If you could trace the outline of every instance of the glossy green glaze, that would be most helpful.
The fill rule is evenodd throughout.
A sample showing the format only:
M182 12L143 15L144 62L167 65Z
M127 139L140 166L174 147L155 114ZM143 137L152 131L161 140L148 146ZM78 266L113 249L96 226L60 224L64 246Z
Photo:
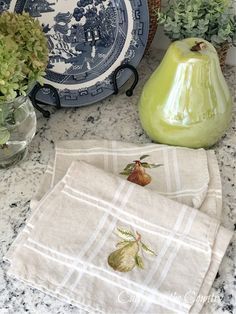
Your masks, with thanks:
M217 53L214 47L208 42L202 39L194 38L189 38L181 41L177 41L171 44L161 64L153 74L144 87L139 104L139 109L140 119L143 127L146 132L154 141L171 145L191 147L192 148L207 147L211 146L218 141L228 127L232 113L232 101L230 93L220 67ZM199 51L190 51L196 42L204 42L206 46Z

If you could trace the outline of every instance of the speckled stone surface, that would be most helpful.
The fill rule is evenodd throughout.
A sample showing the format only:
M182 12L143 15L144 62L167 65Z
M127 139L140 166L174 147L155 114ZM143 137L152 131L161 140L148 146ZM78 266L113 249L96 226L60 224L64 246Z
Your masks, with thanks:
M53 152L54 142L67 139L97 139L102 138L139 143L147 143L151 140L145 135L140 125L137 109L137 104L143 84L158 65L161 55L158 51L152 49L151 54L144 58L139 68L140 82L132 98L126 98L123 88L119 95L110 98L100 103L84 108L55 110L50 108L52 115L50 119L45 119L38 113L38 122L37 133L30 147L28 156L22 163L8 170L0 170L0 297L0 314L8 314L32 313L45 314L50 313L57 314L61 313L65 314L80 313L78 308L68 305L10 278L6 276L7 264L2 259L12 242L23 227L25 222L31 211L29 205L30 200L36 191L49 159ZM225 75L233 96L235 105L234 110L234 116L231 127L223 138L215 147L222 177L224 199L222 221L223 225L232 230L236 230L236 197L235 193L236 181L236 134L236 68L226 66ZM236 236L234 236L221 265L213 286L210 292L210 297L204 309L204 313L236 313Z

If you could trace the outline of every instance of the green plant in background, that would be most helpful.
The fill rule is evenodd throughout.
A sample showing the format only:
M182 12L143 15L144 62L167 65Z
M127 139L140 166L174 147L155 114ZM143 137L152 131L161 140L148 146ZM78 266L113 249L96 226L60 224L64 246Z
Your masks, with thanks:
M0 16L0 142L1 148L10 138L9 126L14 125L16 115L18 114L12 105L12 101L19 96L25 96L30 90L36 82L42 83L42 79L46 72L44 72L48 62L48 50L47 41L39 21L30 17L28 13L17 14L17 13L4 12Z
M165 34L172 40L179 40L190 37L196 37L203 38L212 43L218 49L222 44L227 43L233 44L236 38L236 17L233 12L232 1L228 0L173 0L168 3L166 11L164 12L157 11L157 17L159 24L163 25Z

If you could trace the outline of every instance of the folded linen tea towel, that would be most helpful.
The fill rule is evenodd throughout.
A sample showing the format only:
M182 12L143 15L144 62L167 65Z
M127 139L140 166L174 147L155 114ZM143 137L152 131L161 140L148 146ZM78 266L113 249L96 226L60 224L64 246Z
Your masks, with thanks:
M98 313L199 313L203 305L198 300L198 295L207 295L231 237L231 232L221 227L219 221L198 210L167 198L150 189L144 188L82 161L74 161L65 176L41 199L24 228L7 254L6 258L10 263L8 274L56 297L76 305L85 312Z
M152 181L145 187L156 191L162 195L187 205L201 210L209 215L220 219L222 208L222 192L220 175L218 166L214 151L201 149L196 150L185 148L154 144L136 144L105 140L73 140L71 141L63 141L56 143L55 151L55 155L52 161L50 162L38 193L32 201L30 205L34 208L38 202L65 174L72 161L79 160L85 161L108 172L116 174L123 178L128 177L120 174L126 166L134 161L146 156L142 161L148 164L161 164L164 166L157 168L146 168L146 172L151 175Z

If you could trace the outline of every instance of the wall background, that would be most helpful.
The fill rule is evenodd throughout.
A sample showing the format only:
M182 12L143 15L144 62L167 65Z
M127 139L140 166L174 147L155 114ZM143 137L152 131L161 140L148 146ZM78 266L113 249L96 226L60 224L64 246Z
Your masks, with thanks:
M169 39L164 35L162 26L159 26L153 43L155 46L156 47L160 49L167 49L167 48L170 43ZM228 64L235 65L236 67L236 48L234 47L232 47L229 51L227 57L226 63ZM162 0L162 7L164 8L167 4L168 0ZM236 15L236 0L233 0L235 13Z

